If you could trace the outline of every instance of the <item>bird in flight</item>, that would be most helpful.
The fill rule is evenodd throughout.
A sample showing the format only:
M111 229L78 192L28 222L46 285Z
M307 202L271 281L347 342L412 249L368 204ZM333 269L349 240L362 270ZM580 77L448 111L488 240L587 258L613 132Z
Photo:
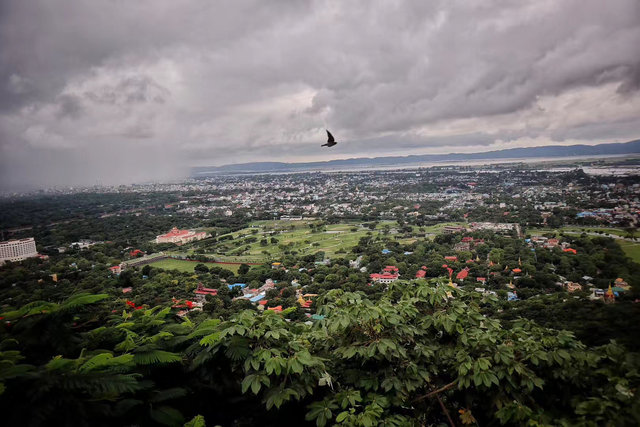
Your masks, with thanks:
M331 147L337 144L337 142L335 142L335 140L332 134L327 130L326 131L328 136L328 140L326 144L320 145L323 146Z

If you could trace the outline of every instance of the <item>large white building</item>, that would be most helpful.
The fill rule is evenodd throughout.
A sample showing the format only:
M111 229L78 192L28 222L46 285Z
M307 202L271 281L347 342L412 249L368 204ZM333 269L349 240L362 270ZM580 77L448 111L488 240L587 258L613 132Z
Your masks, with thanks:
M5 242L0 242L0 264L3 264L7 261L15 262L24 260L31 257L36 257L38 255L34 238L24 238L26 239L3 241Z
M207 237L207 232L197 232L190 230L180 230L175 227L166 234L157 236L156 239L156 243L174 243L180 245L191 241L203 239Z

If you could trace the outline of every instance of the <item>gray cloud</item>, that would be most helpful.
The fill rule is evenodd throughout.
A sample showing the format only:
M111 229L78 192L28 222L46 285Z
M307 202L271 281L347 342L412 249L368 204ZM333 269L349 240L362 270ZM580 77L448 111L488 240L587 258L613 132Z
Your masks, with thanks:
M443 0L430 2L244 1L222 3L164 0L95 2L6 0L0 6L0 177L4 187L15 187L21 182L38 185L158 179L180 175L187 166L262 160L321 160L330 158L505 148L512 146L620 141L640 136L640 4L635 0L585 0L518 2L495 0L481 3ZM344 142L330 151L318 149L327 126Z

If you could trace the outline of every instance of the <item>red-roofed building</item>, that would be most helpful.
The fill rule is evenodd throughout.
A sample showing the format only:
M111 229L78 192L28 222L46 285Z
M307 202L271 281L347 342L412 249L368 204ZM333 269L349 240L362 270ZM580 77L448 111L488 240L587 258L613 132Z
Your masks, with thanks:
M444 259L448 261L457 261L458 259L458 257L456 256L445 256Z
M303 308L307 308L311 307L312 303L312 301L310 300L304 300L299 302L302 309Z
M382 270L385 272L391 273L393 274L397 274L399 270L397 267L393 266L387 266Z
M283 311L281 304L280 306L273 307L269 307L268 310L276 312L278 312L278 313Z
M122 270L120 265L116 265L116 266L109 267L109 269L113 275L114 274L118 275L120 274Z
M375 274L370 274L370 277L372 281L379 283L383 283L388 284L393 282L397 280L399 276L398 274L391 274L387 273L381 274L373 273Z
M457 280L463 280L467 278L469 270L466 268L465 268L458 273L456 277Z
M142 255L146 254L142 251L138 249L136 249L134 250L129 252L129 255L132 257L137 257L138 255Z
M513 271L513 272L517 274L522 272L523 271L519 268L515 268L511 270Z
M421 269L419 270L418 270L415 277L418 278L424 278L426 275L426 271Z
M196 295L196 300L203 303L206 301L206 296L209 295L215 296L218 292L217 289L207 288L206 288L201 284L203 283L199 283L197 288L194 292Z
M484 277L477 277L477 279L475 279L479 282L485 283L487 279Z
M544 245L545 247L552 248L558 246L559 242L559 240L554 238L551 238L547 240L547 241Z
M196 232L192 230L181 230L175 227L167 233L156 237L156 243L174 243L179 245L193 241L203 239L207 237L207 234L204 232Z
M577 250L572 248L566 248L562 250L564 251L562 252L568 253L577 254Z

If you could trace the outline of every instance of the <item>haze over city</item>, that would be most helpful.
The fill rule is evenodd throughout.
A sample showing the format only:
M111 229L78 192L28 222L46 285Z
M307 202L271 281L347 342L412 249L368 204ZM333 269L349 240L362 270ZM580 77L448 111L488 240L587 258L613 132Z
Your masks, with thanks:
M444 1L424 2L216 2L186 1L92 2L7 0L0 7L0 188L9 190L65 185L115 184L149 180L164 180L187 176L190 167L257 161L310 161L372 156L484 151L516 147L623 142L640 136L640 5L636 0L592 1L481 2ZM331 129L341 143L329 150L319 147L326 139L324 128Z

